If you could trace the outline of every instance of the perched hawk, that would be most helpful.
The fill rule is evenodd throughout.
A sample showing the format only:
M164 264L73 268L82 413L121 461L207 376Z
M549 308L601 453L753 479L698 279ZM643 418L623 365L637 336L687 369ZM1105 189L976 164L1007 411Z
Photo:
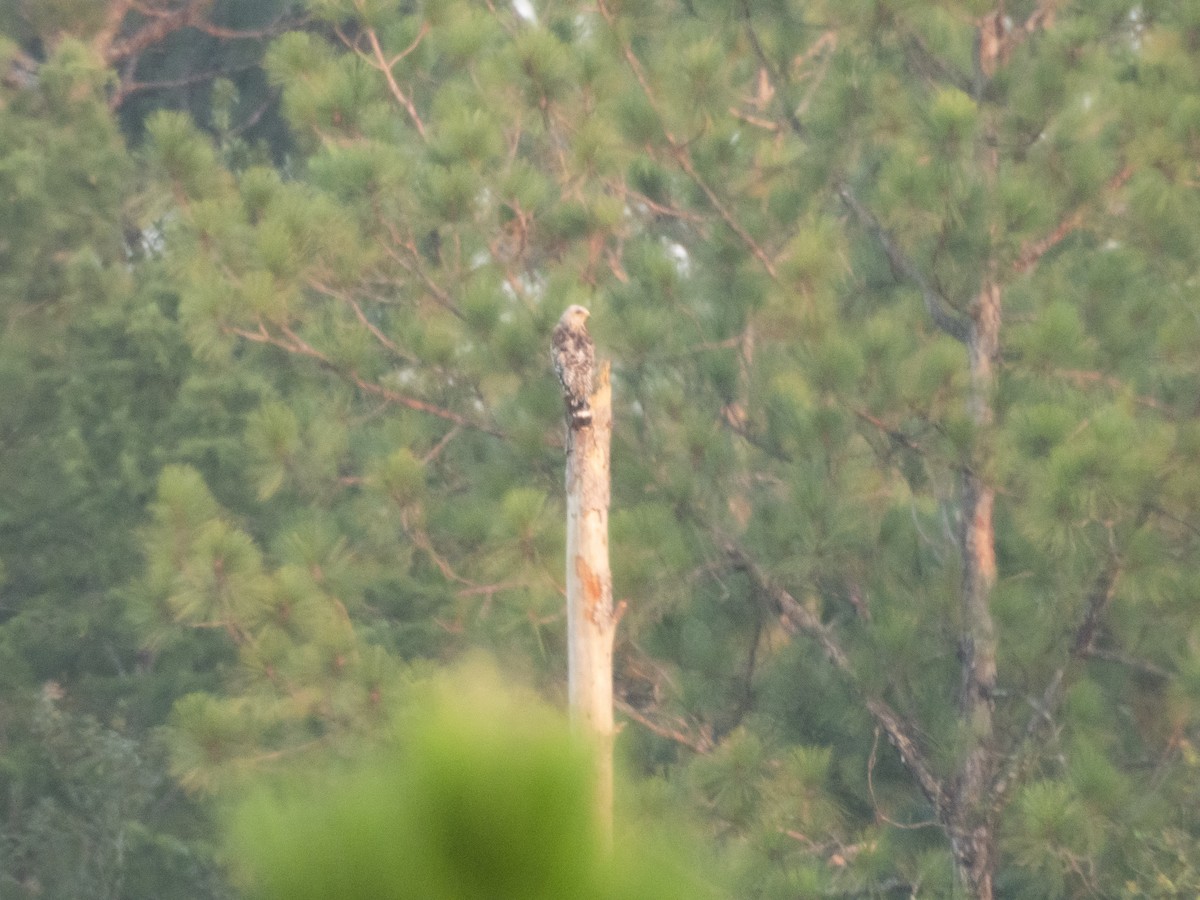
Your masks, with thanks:
M554 368L563 388L569 426L574 430L591 425L592 416L589 400L593 390L595 360L593 342L586 328L586 321L591 313L581 305L571 305L566 309L555 328L552 337L552 357Z

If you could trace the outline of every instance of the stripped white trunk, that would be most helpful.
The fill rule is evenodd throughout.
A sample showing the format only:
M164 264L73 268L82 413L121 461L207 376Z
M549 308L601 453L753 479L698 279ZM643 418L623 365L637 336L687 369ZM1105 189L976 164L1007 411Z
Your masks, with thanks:
M569 430L566 475L567 514L566 575L570 715L573 723L593 742L597 761L595 792L596 815L605 840L611 839L613 791L613 643L619 612L614 612L608 545L608 514L610 498L610 449L612 422L610 372L607 364L598 372L596 391L591 398L592 424Z

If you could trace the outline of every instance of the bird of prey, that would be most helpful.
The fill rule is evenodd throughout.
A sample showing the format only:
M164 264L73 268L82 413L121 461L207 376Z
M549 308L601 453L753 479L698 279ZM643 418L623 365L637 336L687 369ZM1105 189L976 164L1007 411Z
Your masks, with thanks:
M587 330L586 323L590 313L585 307L576 304L568 307L563 313L552 334L552 359L554 368L563 389L568 424L574 431L591 425L592 417L589 401L594 385L595 351L593 342Z

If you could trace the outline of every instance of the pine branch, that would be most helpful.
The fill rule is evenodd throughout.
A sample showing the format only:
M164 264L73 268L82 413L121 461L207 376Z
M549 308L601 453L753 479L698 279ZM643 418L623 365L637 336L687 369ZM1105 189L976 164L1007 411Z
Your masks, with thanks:
M667 138L672 154L682 169L701 190L727 226L744 242L772 279L777 279L777 272L773 263L765 251L733 215L713 189L696 170L684 144L679 143L664 129L664 133Z
M1122 571L1122 561L1114 549L1097 577L1087 597L1082 618L1077 627L1065 660L1054 672L1038 701L1031 701L1034 710L1026 724L1019 742L1010 755L1009 763L994 782L992 794L992 807L996 812L1002 809L1009 793L1020 783L1035 759L1034 742L1040 732L1054 721L1054 715L1063 697L1063 686L1071 664L1093 655L1093 643L1103 615L1111 603Z
M1147 660L1138 659L1110 650L1099 648L1093 646L1083 652L1082 657L1090 659L1096 659L1122 666L1154 679L1162 681L1170 681L1175 678L1175 674L1160 666Z
M310 278L309 283L315 290L328 296L339 300L349 306L357 319L377 341L384 348L401 362L408 364L413 364L414 360L412 356L384 334L380 328L370 321L356 298L349 294Z
M1036 32L1040 30L1048 30L1053 27L1056 13L1056 8L1063 0L1042 0L1020 26L1009 31L1005 36L1003 54L1005 59L1009 58L1012 52Z
M796 66L809 63L820 58L820 62L813 79L800 102L795 109L788 106L785 97L779 90L780 85L791 87L793 82L786 72L777 67L766 53L752 20L750 0L741 0L740 10L748 42L758 61L769 88L769 95L777 100L782 115L792 132L799 137L805 137L806 130L800 118L808 109L817 89L829 69L830 51L837 47L837 32L831 29L823 32L805 51L794 58L791 65Z
M844 184L838 187L839 196L857 219L876 239L887 256L894 274L912 281L919 289L927 312L934 325L946 334L963 343L968 343L971 327L968 321L948 308L945 300L929 281L914 261L903 250L870 210L862 203L848 186Z
M1002 3L995 9L975 21L976 35L974 60L975 68L972 95L977 100L983 97L985 88L998 69L1008 63L1014 51L1036 32L1040 30L1047 30L1053 26L1057 7L1062 0L1042 0L1022 24L1014 28L1007 16Z
M932 82L947 82L965 93L970 94L975 86L970 77L937 55L924 39L916 32L910 31L904 36L904 48L913 70L925 75Z
M211 70L177 79L140 82L133 79L142 52L177 31L189 29L223 40L260 40L272 38L304 22L306 17L283 14L265 27L256 29L233 29L214 24L206 17L213 0L191 0L174 9L150 5L140 0L113 0L106 13L103 26L92 40L92 46L109 65L124 63L122 77L109 103L110 109L117 109L132 94L147 90L186 86L241 72L253 66L241 66L220 70ZM147 20L125 37L120 37L131 10Z
M38 73L41 65L39 61L29 54L18 48L14 48L11 54L8 68L0 72L0 83L5 87L15 90L21 90L31 88L37 83Z
M214 0L189 0L185 4L173 10L160 9L133 2L127 4L149 20L127 38L116 39L117 30L104 29L98 37L108 41L107 45L100 45L96 47L107 63L111 64L137 54L152 45L159 42L173 32L179 30L199 19Z
M461 433L463 427L459 424L454 424L434 445L434 446L420 458L423 465L427 465L436 460L450 443Z
M277 103L281 92L280 88L276 87L269 90L267 97L257 108L257 109L236 125L231 127L228 133L232 136L238 136L258 124L269 109Z
M615 708L657 736L681 745L700 755L709 754L713 749L713 740L706 727L702 727L699 734L690 734L681 719L669 725L646 716L624 700L618 698L613 700Z
M852 408L854 415L879 431L894 445L900 446L920 454L924 454L926 449L898 429L890 426L884 421L862 409Z
M196 21L189 23L189 27L209 36L227 40L259 40L272 38L298 23L301 20L288 20L281 18L268 27L257 29L236 29L219 26L206 21Z
M772 85L777 85L785 81L784 75L767 56L757 32L752 22L750 0L741 0L741 12L749 44ZM784 102L781 98L780 108L791 130L798 136L804 136L805 130L803 125L794 111L787 108ZM773 88L773 92L778 96L778 91Z
M402 234L396 224L381 213L377 213L376 219L388 233L392 243L380 242L386 254L406 272L419 278L427 291L437 304L460 319L465 319L465 315L459 310L448 292L436 283L420 263L421 252L412 236ZM403 257L396 251L396 247L402 248L408 253L408 258Z
M773 280L777 280L777 271L769 256L733 214L708 183L695 168L687 149L686 142L678 140L667 126L665 116L640 62L629 44L618 37L615 17L604 0L598 0L598 9L620 44L621 51L642 92L655 114L671 154L679 166L700 189L723 221L743 242Z
M821 622L818 616L798 601L764 571L739 547L731 542L724 542L723 550L736 568L749 576L756 589L766 597L779 614L784 625L791 633L800 632L815 640L831 663L860 695L867 710L899 754L902 762L916 780L923 794L933 807L940 821L945 823L950 807L950 797L931 767L915 736L915 729L885 702L864 694L852 663L831 629Z
M125 17L133 4L133 0L111 0L105 13L103 25L93 38L92 46L103 57L111 46L120 32Z
M414 547L423 552L439 570L447 581L465 585L472 590L477 590L480 586L456 572L452 566L437 551L426 530L417 523L412 521L407 510L403 510L400 516L402 526Z
M1176 418L1175 411L1165 404L1152 397L1136 394L1131 385L1114 376L1094 370L1066 369L1056 368L1047 373L1074 383L1078 387L1086 387L1094 385L1101 385L1121 395L1127 396L1137 405L1160 412L1169 419Z
M721 422L731 431L751 446L765 454L769 457L785 463L791 463L795 461L795 457L778 447L770 445L764 436L753 429L747 420L744 410L734 404L727 404L722 410Z
M1034 268L1043 256L1084 224L1089 210L1087 206L1080 206L1065 216L1052 231L1038 239L1026 242L1023 246L1012 266L1014 272L1018 274L1026 274ZM1132 175L1134 170L1131 165L1126 165L1107 182L1105 190L1111 192L1123 186Z
M881 882L869 884L861 887L823 891L820 896L830 898L843 898L847 900L854 898L874 898L893 893L907 897L916 897L920 895L920 882L913 883L899 878L891 878Z
M232 76L258 67L258 62L226 68L202 71L178 78L149 81L135 81L132 77L122 78L107 104L111 110L119 109L128 97L136 93L152 90L165 90L189 86ZM272 91L272 96L249 121L241 124L236 130L242 130L253 125L274 100L275 91ZM136 57L130 57L125 71L131 73L136 69Z
M934 820L928 820L920 822L906 823L897 821L881 811L875 793L873 775L876 764L879 738L881 727L877 724L874 731L874 735L867 765L867 781L868 793L877 821L881 821L890 826L904 830L917 830L929 827L940 827L940 823Z
M109 65L133 57L177 31L189 28L213 37L229 40L257 40L274 37L302 20L285 13L263 29L234 29L220 26L210 21L207 16L214 0L190 0L173 9L156 6L134 0L118 0L108 9L104 25L93 40L93 46ZM119 37L124 26L126 15L131 9L146 19L145 23L124 38Z
M226 333L237 336L252 342L274 346L288 352L314 359L324 368L334 373L363 392L404 407L438 417L464 427L473 429L495 437L504 437L503 433L489 426L474 422L456 412L399 392L363 378L356 372L342 368L328 356L310 345L287 326L281 326L282 337L269 332L261 321L257 330L248 329L225 325L221 326Z
M1069 655L1071 660L1083 658L1092 648L1103 615L1112 601L1122 569L1120 560L1114 555L1110 559L1108 564L1099 574L1088 597L1083 618L1076 631Z
M623 181L610 183L615 192L622 193L628 198L630 198L630 206L643 205L652 213L656 215L688 222L692 224L703 224L706 220L700 216L671 205L656 201L644 194L630 187Z
M428 32L428 22L423 22L416 37L406 49L388 59L385 55L375 29L369 28L363 30L371 50L369 54L360 48L357 39L353 41L338 28L334 27L339 39L358 56L383 74L393 97L406 111L423 141L428 140L425 126L411 98L405 93L396 80L393 72L394 66L416 49Z

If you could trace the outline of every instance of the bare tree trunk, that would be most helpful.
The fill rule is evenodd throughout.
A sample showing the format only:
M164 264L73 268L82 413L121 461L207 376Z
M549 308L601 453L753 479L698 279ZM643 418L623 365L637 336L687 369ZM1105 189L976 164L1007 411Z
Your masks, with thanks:
M990 603L996 576L995 541L993 515L995 492L991 482L991 438L995 380L994 365L998 355L1001 314L1001 288L990 273L974 302L968 344L970 380L969 412L975 431L972 453L963 473L962 545L963 577L961 603L962 629L962 667L961 714L967 740L957 785L952 792L951 813L947 828L961 879L976 900L992 899L995 867L995 814L991 800L991 786L995 777L994 697L997 673L997 641Z
M610 450L612 423L610 367L605 363L597 374L596 389L590 400L591 422L578 427L568 424L568 453L566 467L567 518L566 575L570 714L573 722L595 744L596 762L595 804L600 830L606 841L611 840L613 789L613 649L615 632L621 609L614 610L608 547L608 512L610 500Z

